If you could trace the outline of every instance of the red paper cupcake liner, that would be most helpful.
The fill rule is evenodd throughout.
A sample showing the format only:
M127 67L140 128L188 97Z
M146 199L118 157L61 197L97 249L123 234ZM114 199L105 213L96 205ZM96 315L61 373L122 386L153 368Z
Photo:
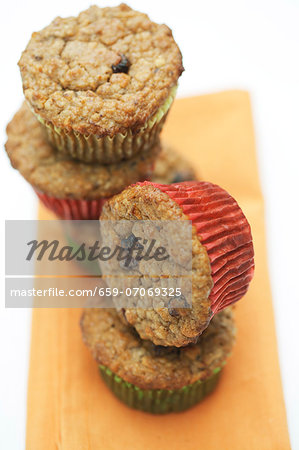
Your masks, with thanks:
M60 219L69 220L98 220L100 216L103 206L107 199L108 198L102 198L94 200L67 199L63 199L52 197L38 191L35 191L40 200L45 206L56 214Z
M179 205L184 213L192 222L196 229L202 245L206 248L211 263L211 275L214 283L209 297L213 315L228 306L242 298L247 291L254 272L254 251L250 226L238 203L223 189L216 185L206 182L195 182L191 181L167 185L157 184L148 182L138 183L140 185L151 185L164 192Z

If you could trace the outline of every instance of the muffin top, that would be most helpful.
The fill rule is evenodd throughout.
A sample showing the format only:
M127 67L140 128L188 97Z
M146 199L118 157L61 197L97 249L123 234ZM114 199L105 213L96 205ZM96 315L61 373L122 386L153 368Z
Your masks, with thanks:
M35 112L44 120L50 122L55 126L85 134L94 134L100 137L124 133L129 129L134 133L138 132L147 120L155 114L169 96L183 70L181 53L173 38L171 30L167 26L154 23L144 14L133 10L124 3L116 7L101 8L94 6L80 13L78 17L56 18L49 26L38 32L33 33L30 41L22 55L19 64L21 72L25 97Z
M81 327L84 341L91 351L94 358L98 363L104 365L126 381L132 383L142 389L177 389L200 380L204 380L220 369L225 363L233 347L235 335L235 329L232 309L228 308L215 316L209 326L201 336L197 343L181 348L155 346L149 341L141 340L133 328L122 323L114 309L85 309L81 321Z
M155 159L159 153L161 147L157 146L149 152L142 152L130 160L123 161L117 164L105 165L83 163L55 150L46 140L41 127L38 121L25 103L24 103L7 127L8 138L5 147L13 167L19 170L23 176L35 189L57 198L74 198L90 200L113 195L126 187L133 182L147 178L151 175Z
M125 296L115 297L113 299L123 319L133 325L142 339L149 339L156 345L180 347L197 341L198 337L208 325L212 314L209 295L213 286L210 262L206 249L201 243L194 226L192 229L192 254L184 252L186 233L184 229L177 226L178 221L184 221L189 219L182 211L179 205L166 194L149 183L145 186L137 185L131 186L106 202L104 206L100 217L101 221L127 221L128 225L117 230L119 235L112 235L111 239L114 245L121 245L125 241L130 241L130 236L144 236L149 233L138 229L137 220L144 220L157 221L158 227L160 221L167 221L167 237L163 236L162 247L166 244L167 252L171 253L171 264L178 262L180 275L184 254L186 265L192 260L192 304L190 300L190 288L188 275L181 278L181 296L175 298L158 296L151 297L135 295L129 307ZM124 292L126 287L132 288L133 293L137 289L146 288L155 286L153 279L146 276L151 270L150 261L137 261L125 278L122 263L113 258L109 262L109 274L113 274L113 278L107 277L106 281L110 288L118 287L120 292ZM172 268L164 265L164 261L154 263L155 274L161 274L158 287L166 287L170 295L170 288L177 287L175 277L164 277L164 275L173 273ZM109 233L114 233L111 225L105 236L105 243L109 242L110 237ZM175 304L182 304L181 309L179 306L173 307L173 299ZM169 221L173 221L174 228L170 227Z

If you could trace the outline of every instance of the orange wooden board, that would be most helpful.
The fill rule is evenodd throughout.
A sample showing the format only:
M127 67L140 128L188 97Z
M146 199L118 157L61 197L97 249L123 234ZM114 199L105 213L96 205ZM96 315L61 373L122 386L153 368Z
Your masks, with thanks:
M192 162L203 179L219 184L230 192L238 201L252 225L256 257L256 273L249 292L236 308L236 317L238 330L236 347L224 371L223 377L215 392L200 404L185 413L155 416L129 409L118 401L105 386L99 377L97 367L81 340L79 325L80 309L37 309L33 311L32 336L28 394L27 446L29 450L51 449L81 450L90 449L167 449L251 449L290 449L278 361L274 321L266 259L263 200L259 185L250 102L248 94L239 90L210 95L176 100L163 133L164 137ZM40 218L54 217L41 208Z

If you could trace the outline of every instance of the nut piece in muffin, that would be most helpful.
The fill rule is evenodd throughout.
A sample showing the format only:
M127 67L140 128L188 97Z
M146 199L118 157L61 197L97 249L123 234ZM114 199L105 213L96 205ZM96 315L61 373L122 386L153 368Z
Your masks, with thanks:
M44 203L61 217L69 219L98 219L105 199L119 192L133 182L148 179L151 175L155 160L160 150L159 144L149 152L142 151L130 160L126 160L119 163L106 166L98 164L88 164L75 160L68 156L56 151L46 140L39 123L26 104L24 103L7 127L8 139L5 146L11 163L32 186Z
M228 308L215 316L196 344L191 344L184 348L164 347L156 346L149 341L141 340L133 328L124 324L113 309L97 309L85 309L81 321L81 327L84 341L90 350L94 358L99 365L104 379L119 399L123 401L129 406L153 413L163 413L182 410L192 406L213 390L217 382L221 371L232 350L235 338L235 328L232 310Z
M192 245L190 258L192 259L192 307L165 304L165 298L161 307L157 301L149 308L140 294L134 297L134 305L122 309L121 314L127 322L133 325L142 339L148 339L157 345L180 347L196 341L216 313L242 298L247 291L254 272L254 254L250 226L237 202L224 190L218 186L205 182L186 182L168 185L155 184L150 182L144 182L130 187L106 202L101 214L101 221L129 221L134 224L137 220L166 221L173 221L177 224L191 219L192 227ZM148 280L149 266L135 258L135 263L127 283L132 279L138 281L141 287ZM174 247L184 249L184 243L178 244ZM156 274L162 277L171 273ZM108 276L107 283L111 281Z
M60 150L84 161L97 161L101 163L110 163L130 158L143 149L149 149L155 145L175 93L178 79L183 70L181 53L168 26L155 24L145 14L135 11L126 5L122 4L116 7L101 8L94 6L80 13L77 17L57 18L48 26L42 30L33 34L19 61L25 97L33 111L44 126L50 141Z

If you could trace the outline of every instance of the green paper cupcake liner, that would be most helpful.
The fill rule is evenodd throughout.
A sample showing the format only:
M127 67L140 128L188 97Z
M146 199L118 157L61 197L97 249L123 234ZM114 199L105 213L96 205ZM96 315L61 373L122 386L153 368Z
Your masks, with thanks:
M134 134L130 130L124 134L119 133L112 137L108 137L99 138L95 135L85 135L72 131L66 131L62 128L56 127L51 123L46 121L39 115L33 111L39 121L45 130L48 141L60 151L69 155L73 158L86 162L95 162L103 164L109 164L117 162L124 159L129 159L142 150L149 150L157 144L159 136L176 93L177 85L171 89L170 94L164 103L154 115L141 129L138 133Z
M213 375L203 381L199 380L192 384L185 386L180 389L171 390L161 389L141 389L134 385L127 382L115 374L106 366L100 365L99 368L101 376L107 385L117 398L130 407L136 409L155 414L162 414L174 412L181 412L193 406L198 403L214 390L218 382L222 372L220 367L214 370Z

